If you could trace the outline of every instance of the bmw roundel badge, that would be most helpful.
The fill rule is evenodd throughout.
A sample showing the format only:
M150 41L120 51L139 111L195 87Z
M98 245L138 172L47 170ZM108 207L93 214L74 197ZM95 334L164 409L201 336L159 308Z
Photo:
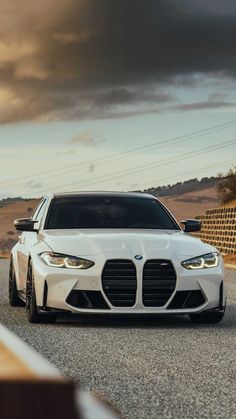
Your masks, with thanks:
M141 260L144 258L140 255L135 255L135 259L137 260Z

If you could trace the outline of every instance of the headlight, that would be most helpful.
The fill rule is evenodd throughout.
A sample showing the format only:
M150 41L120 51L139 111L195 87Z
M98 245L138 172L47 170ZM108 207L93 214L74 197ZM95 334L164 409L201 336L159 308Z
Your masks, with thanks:
M184 268L193 270L195 269L199 269L212 268L218 266L219 262L219 254L215 252L211 253L209 253L198 257L192 258L188 260L182 262L181 264Z
M93 261L88 260L73 256L69 256L67 255L50 252L44 252L39 255L48 266L61 268L80 269L87 269L91 267L95 264Z

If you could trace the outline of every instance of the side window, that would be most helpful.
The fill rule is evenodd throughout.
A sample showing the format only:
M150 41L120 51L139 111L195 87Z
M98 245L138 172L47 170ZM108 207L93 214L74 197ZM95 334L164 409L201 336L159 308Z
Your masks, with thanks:
M40 203L42 204L38 207L37 212L35 212L33 219L39 221L41 220L46 204L46 199L45 199Z

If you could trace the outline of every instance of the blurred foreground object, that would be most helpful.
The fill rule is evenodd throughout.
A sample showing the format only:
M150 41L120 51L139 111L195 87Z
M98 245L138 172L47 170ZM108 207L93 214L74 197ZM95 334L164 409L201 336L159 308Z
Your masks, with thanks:
M7 419L50 419L119 419L111 409L104 404L97 398L88 393L78 391L74 383L65 379L57 369L13 335L7 329L0 325L0 419Z

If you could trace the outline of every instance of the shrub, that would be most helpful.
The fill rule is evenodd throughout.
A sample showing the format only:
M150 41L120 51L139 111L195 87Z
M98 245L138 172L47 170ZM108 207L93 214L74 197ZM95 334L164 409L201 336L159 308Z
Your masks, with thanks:
M218 196L222 204L224 204L236 199L236 167L233 167L235 168L229 170L226 174L220 174L220 178L222 179L219 183L217 187L217 190Z

